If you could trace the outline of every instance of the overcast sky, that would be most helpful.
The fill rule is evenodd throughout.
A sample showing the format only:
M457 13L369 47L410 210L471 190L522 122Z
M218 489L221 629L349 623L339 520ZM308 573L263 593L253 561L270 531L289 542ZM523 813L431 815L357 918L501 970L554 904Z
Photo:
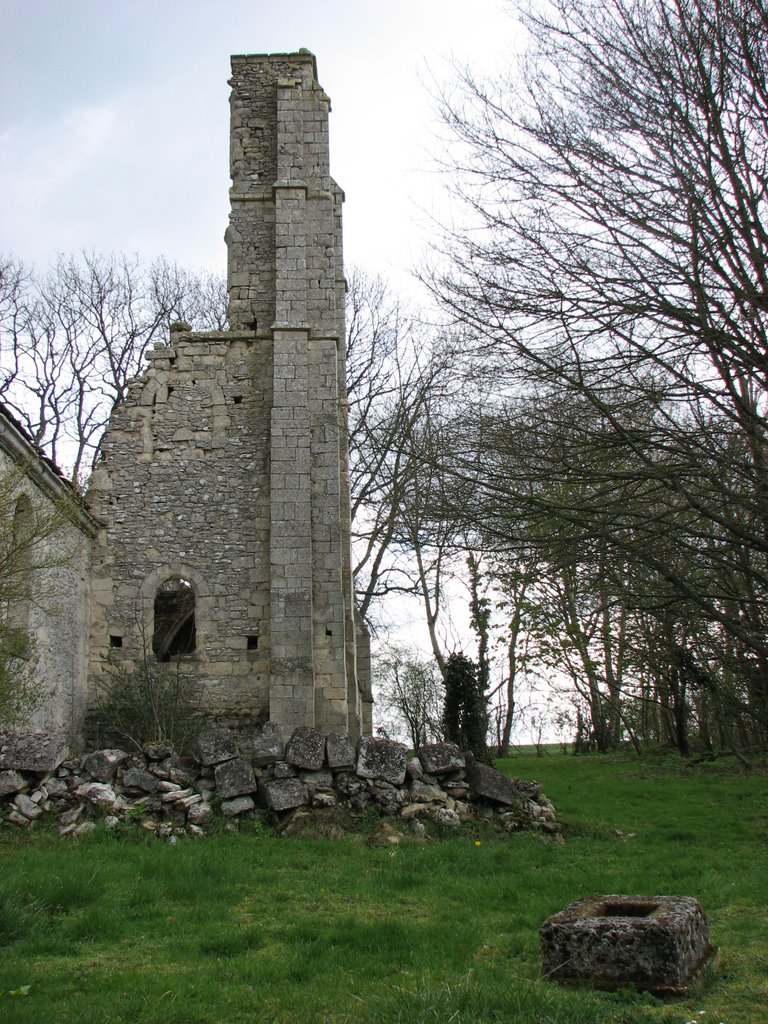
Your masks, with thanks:
M347 261L399 277L427 244L438 179L431 164L436 120L428 82L449 80L451 59L488 72L510 53L515 23L502 0L217 0L0 0L0 249L42 267L59 251L136 252L148 260L161 254L186 265L225 271L224 231L228 214L228 59L231 53L284 52L306 47L317 55L319 80L331 98L331 172L345 191L345 244Z

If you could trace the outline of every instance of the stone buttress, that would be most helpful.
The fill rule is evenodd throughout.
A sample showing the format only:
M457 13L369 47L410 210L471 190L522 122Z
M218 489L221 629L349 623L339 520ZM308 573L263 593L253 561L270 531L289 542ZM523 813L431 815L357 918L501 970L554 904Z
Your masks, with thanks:
M350 548L350 512L347 455L341 191L329 174L328 98L317 83L315 57L302 51L295 54L232 57L230 223L226 233L228 253L229 331L200 334L176 324L169 343L149 352L151 366L112 416L88 499L104 525L95 548L91 672L94 683L106 660L135 664L146 649L159 661L170 661L202 690L202 713L238 728L271 719L288 732L301 724L356 735L371 732L369 683L358 670ZM368 662L361 636L361 668Z

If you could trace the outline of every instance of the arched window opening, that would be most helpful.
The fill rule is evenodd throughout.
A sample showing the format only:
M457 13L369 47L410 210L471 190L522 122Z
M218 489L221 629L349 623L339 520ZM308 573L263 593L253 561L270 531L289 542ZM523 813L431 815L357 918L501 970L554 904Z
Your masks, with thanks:
M158 661L166 662L176 657L193 652L196 648L195 597L194 589L188 581L178 578L166 580L158 589L154 601L154 625L152 646L154 654Z

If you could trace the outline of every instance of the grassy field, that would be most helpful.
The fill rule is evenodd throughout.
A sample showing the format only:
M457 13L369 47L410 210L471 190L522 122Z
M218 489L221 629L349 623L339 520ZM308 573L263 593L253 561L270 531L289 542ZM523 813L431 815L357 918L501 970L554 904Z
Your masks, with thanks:
M6 1023L261 1024L422 1024L579 1024L583 1022L757 1024L768 1019L768 773L721 763L693 770L674 759L514 757L498 766L511 774L540 780L564 823L565 844L522 833L501 841L472 831L442 842L407 841L393 849L368 847L360 835L341 841L274 838L255 827L171 846L133 830L116 835L99 830L74 843L51 836L3 833L0 841L0 1020ZM539 977L538 926L574 899L597 892L692 895L702 900L714 941L724 952L724 972L712 989L694 1000L660 1001L651 996L564 989Z

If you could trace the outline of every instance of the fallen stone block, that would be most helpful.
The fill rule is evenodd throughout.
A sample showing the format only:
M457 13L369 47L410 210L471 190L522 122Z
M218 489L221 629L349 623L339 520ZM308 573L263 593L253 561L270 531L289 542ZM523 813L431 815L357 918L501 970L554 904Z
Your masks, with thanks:
M427 784L419 780L415 780L411 783L410 790L411 800L416 803L434 803L445 802L447 799L447 794L437 786L433 785Z
M309 797L307 787L300 779L276 779L261 782L259 786L259 793L266 807L278 812L288 810L309 804Z
M19 792L27 788L28 784L27 780L17 771L8 769L10 770L0 771L0 797Z
M196 743L198 755L202 764L208 766L215 765L238 757L238 748L235 735L231 731L224 729L218 729L199 734Z
M433 806L430 811L430 816L435 823L443 827L456 828L461 824L461 820L458 814L453 810L443 807L435 807Z
M62 813L59 817L59 824L64 828L66 828L74 825L81 815L84 809L84 804L79 804Z
M429 805L418 803L410 803L403 807L400 813L401 818L406 821L410 821L417 818L428 817L430 810Z
M251 740L252 762L255 767L262 767L284 760L285 748L280 727L277 723L267 722L255 730Z
M285 746L285 759L287 763L297 768L313 770L319 770L323 766L326 742L324 736L311 727L303 726L296 728Z
M187 813L187 819L188 823L198 826L209 823L213 818L213 809L209 803L203 801L189 806Z
M6 820L11 823L24 828L29 828L33 823L31 819L14 809L12 809L8 814Z
M488 766L475 761L467 769L467 782L472 792L476 795L503 805L519 808L523 807L523 802L529 798L529 792L522 789L518 782Z
M175 752L174 749L170 744L159 742L150 742L143 745L142 750L146 758L151 761L159 761L174 757Z
M336 797L332 792L318 791L311 796L311 806L315 808L327 808L336 806Z
M77 796L84 798L94 805L99 807L112 806L117 798L115 792L111 787L101 783L91 782L79 786L76 791Z
M215 766L214 775L218 794L223 799L227 799L256 792L257 784L251 765L239 759L234 759Z
M424 772L431 775L437 776L465 769L465 756L456 744L446 742L423 745L418 752L418 758Z
M353 768L355 761L355 748L347 734L329 733L326 738L326 759L328 767L336 770Z
M153 793L157 792L160 781L153 773L141 768L132 768L125 772L122 779L123 786L127 789L149 793Z
M14 798L13 802L18 812L31 821L36 820L43 813L39 803L34 801L24 793L18 792Z
M83 761L82 766L93 781L104 783L110 781L114 776L119 766L128 759L129 755L126 751L119 749L102 749L89 754Z
M248 796L240 796L235 798L222 801L220 806L223 814L229 817L235 817L252 810L256 807L252 798Z
M0 769L13 769L40 773L53 772L67 757L68 747L67 738L63 734L38 732L23 734L9 734L0 748Z
M405 779L407 763L406 750L402 744L390 740L373 737L363 737L358 741L356 773L362 778L382 780L397 786L402 785Z

